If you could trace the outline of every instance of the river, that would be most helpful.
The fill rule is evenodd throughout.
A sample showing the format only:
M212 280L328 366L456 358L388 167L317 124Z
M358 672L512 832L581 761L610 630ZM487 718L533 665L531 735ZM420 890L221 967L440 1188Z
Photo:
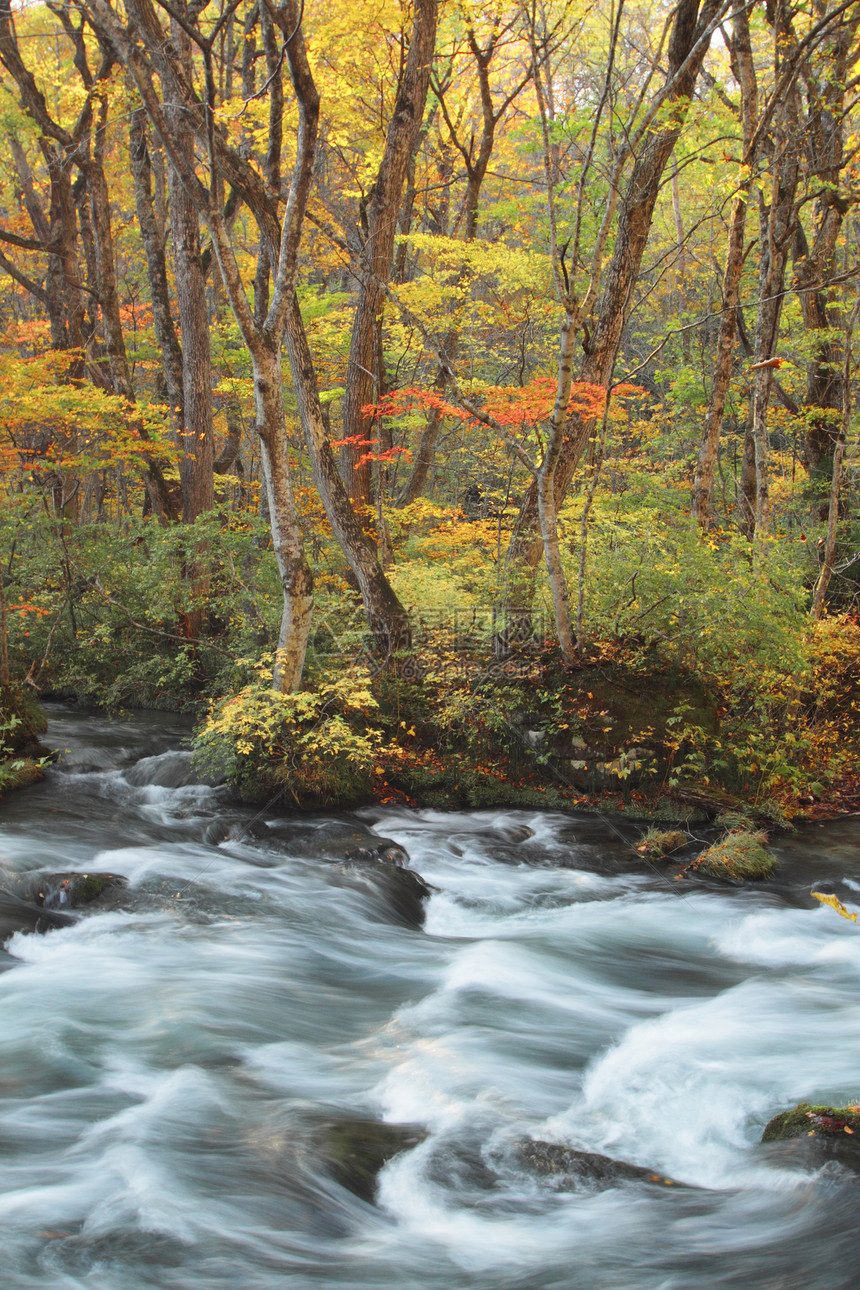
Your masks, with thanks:
M55 707L48 739L66 754L41 785L10 798L0 810L0 863L9 871L113 871L129 882L106 909L92 908L68 928L11 934L0 967L0 1225L6 1286L18 1290L323 1290L711 1290L835 1290L856 1286L858 1177L838 1164L758 1145L766 1120L800 1100L844 1105L860 1099L860 931L808 897L811 884L858 901L860 821L816 825L775 845L783 865L777 883L739 889L673 878L630 859L636 827L553 813L372 810L359 823L401 844L432 889L423 928L399 917L372 880L337 863L337 837L356 823L348 817L273 816L271 834L218 842L227 827L251 822L222 789L195 782L180 721L146 714L118 722ZM381 1169L375 1202L349 1189L327 1155L332 1129L360 1121L414 1126L409 1145ZM529 1139L582 1149L659 1172L661 1185L623 1178L608 1186L535 1172L521 1154Z

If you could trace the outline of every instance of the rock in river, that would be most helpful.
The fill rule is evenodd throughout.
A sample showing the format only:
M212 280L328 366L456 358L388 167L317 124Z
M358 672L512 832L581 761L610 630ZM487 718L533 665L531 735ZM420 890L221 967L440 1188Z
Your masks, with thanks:
M331 1173L340 1184L369 1203L375 1199L377 1176L382 1167L396 1155L420 1144L428 1134L419 1126L381 1123L367 1120L350 1118L339 1121L326 1127L321 1150Z
M538 1176L550 1180L557 1191L600 1191L631 1182L663 1187L673 1187L681 1185L657 1171L617 1160L604 1155L568 1147L540 1140L522 1139L516 1143L516 1155L519 1163Z

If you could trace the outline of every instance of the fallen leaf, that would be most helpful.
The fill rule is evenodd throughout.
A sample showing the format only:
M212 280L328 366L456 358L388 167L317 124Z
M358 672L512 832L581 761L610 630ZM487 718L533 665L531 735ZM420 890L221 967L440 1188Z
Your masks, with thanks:
M834 895L811 891L811 896L822 903L832 908L842 917L848 920L856 923L858 918L857 912L849 912L843 903Z

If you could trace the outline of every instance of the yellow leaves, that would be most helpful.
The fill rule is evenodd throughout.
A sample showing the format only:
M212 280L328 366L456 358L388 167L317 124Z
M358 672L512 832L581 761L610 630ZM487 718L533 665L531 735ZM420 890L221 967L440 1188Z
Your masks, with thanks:
M827 893L823 893L812 891L811 896L823 904L833 908L837 914L849 921L857 923L858 917L857 912L849 912L843 903L834 895Z

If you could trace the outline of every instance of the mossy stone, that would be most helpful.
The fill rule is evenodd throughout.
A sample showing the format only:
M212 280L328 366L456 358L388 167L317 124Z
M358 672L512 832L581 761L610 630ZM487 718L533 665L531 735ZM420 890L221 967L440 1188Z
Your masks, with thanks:
M688 871L724 880L747 881L759 881L772 877L777 868L776 858L764 846L765 837L761 833L733 832L721 841L702 852L688 867Z
M860 1136L860 1106L837 1107L809 1104L804 1102L790 1110L779 1114L770 1120L765 1128L761 1139L762 1143L812 1136L819 1134L834 1135Z
M44 775L43 769L39 762L29 759L21 759L11 758L0 762L0 797L8 793L31 785L42 779Z

